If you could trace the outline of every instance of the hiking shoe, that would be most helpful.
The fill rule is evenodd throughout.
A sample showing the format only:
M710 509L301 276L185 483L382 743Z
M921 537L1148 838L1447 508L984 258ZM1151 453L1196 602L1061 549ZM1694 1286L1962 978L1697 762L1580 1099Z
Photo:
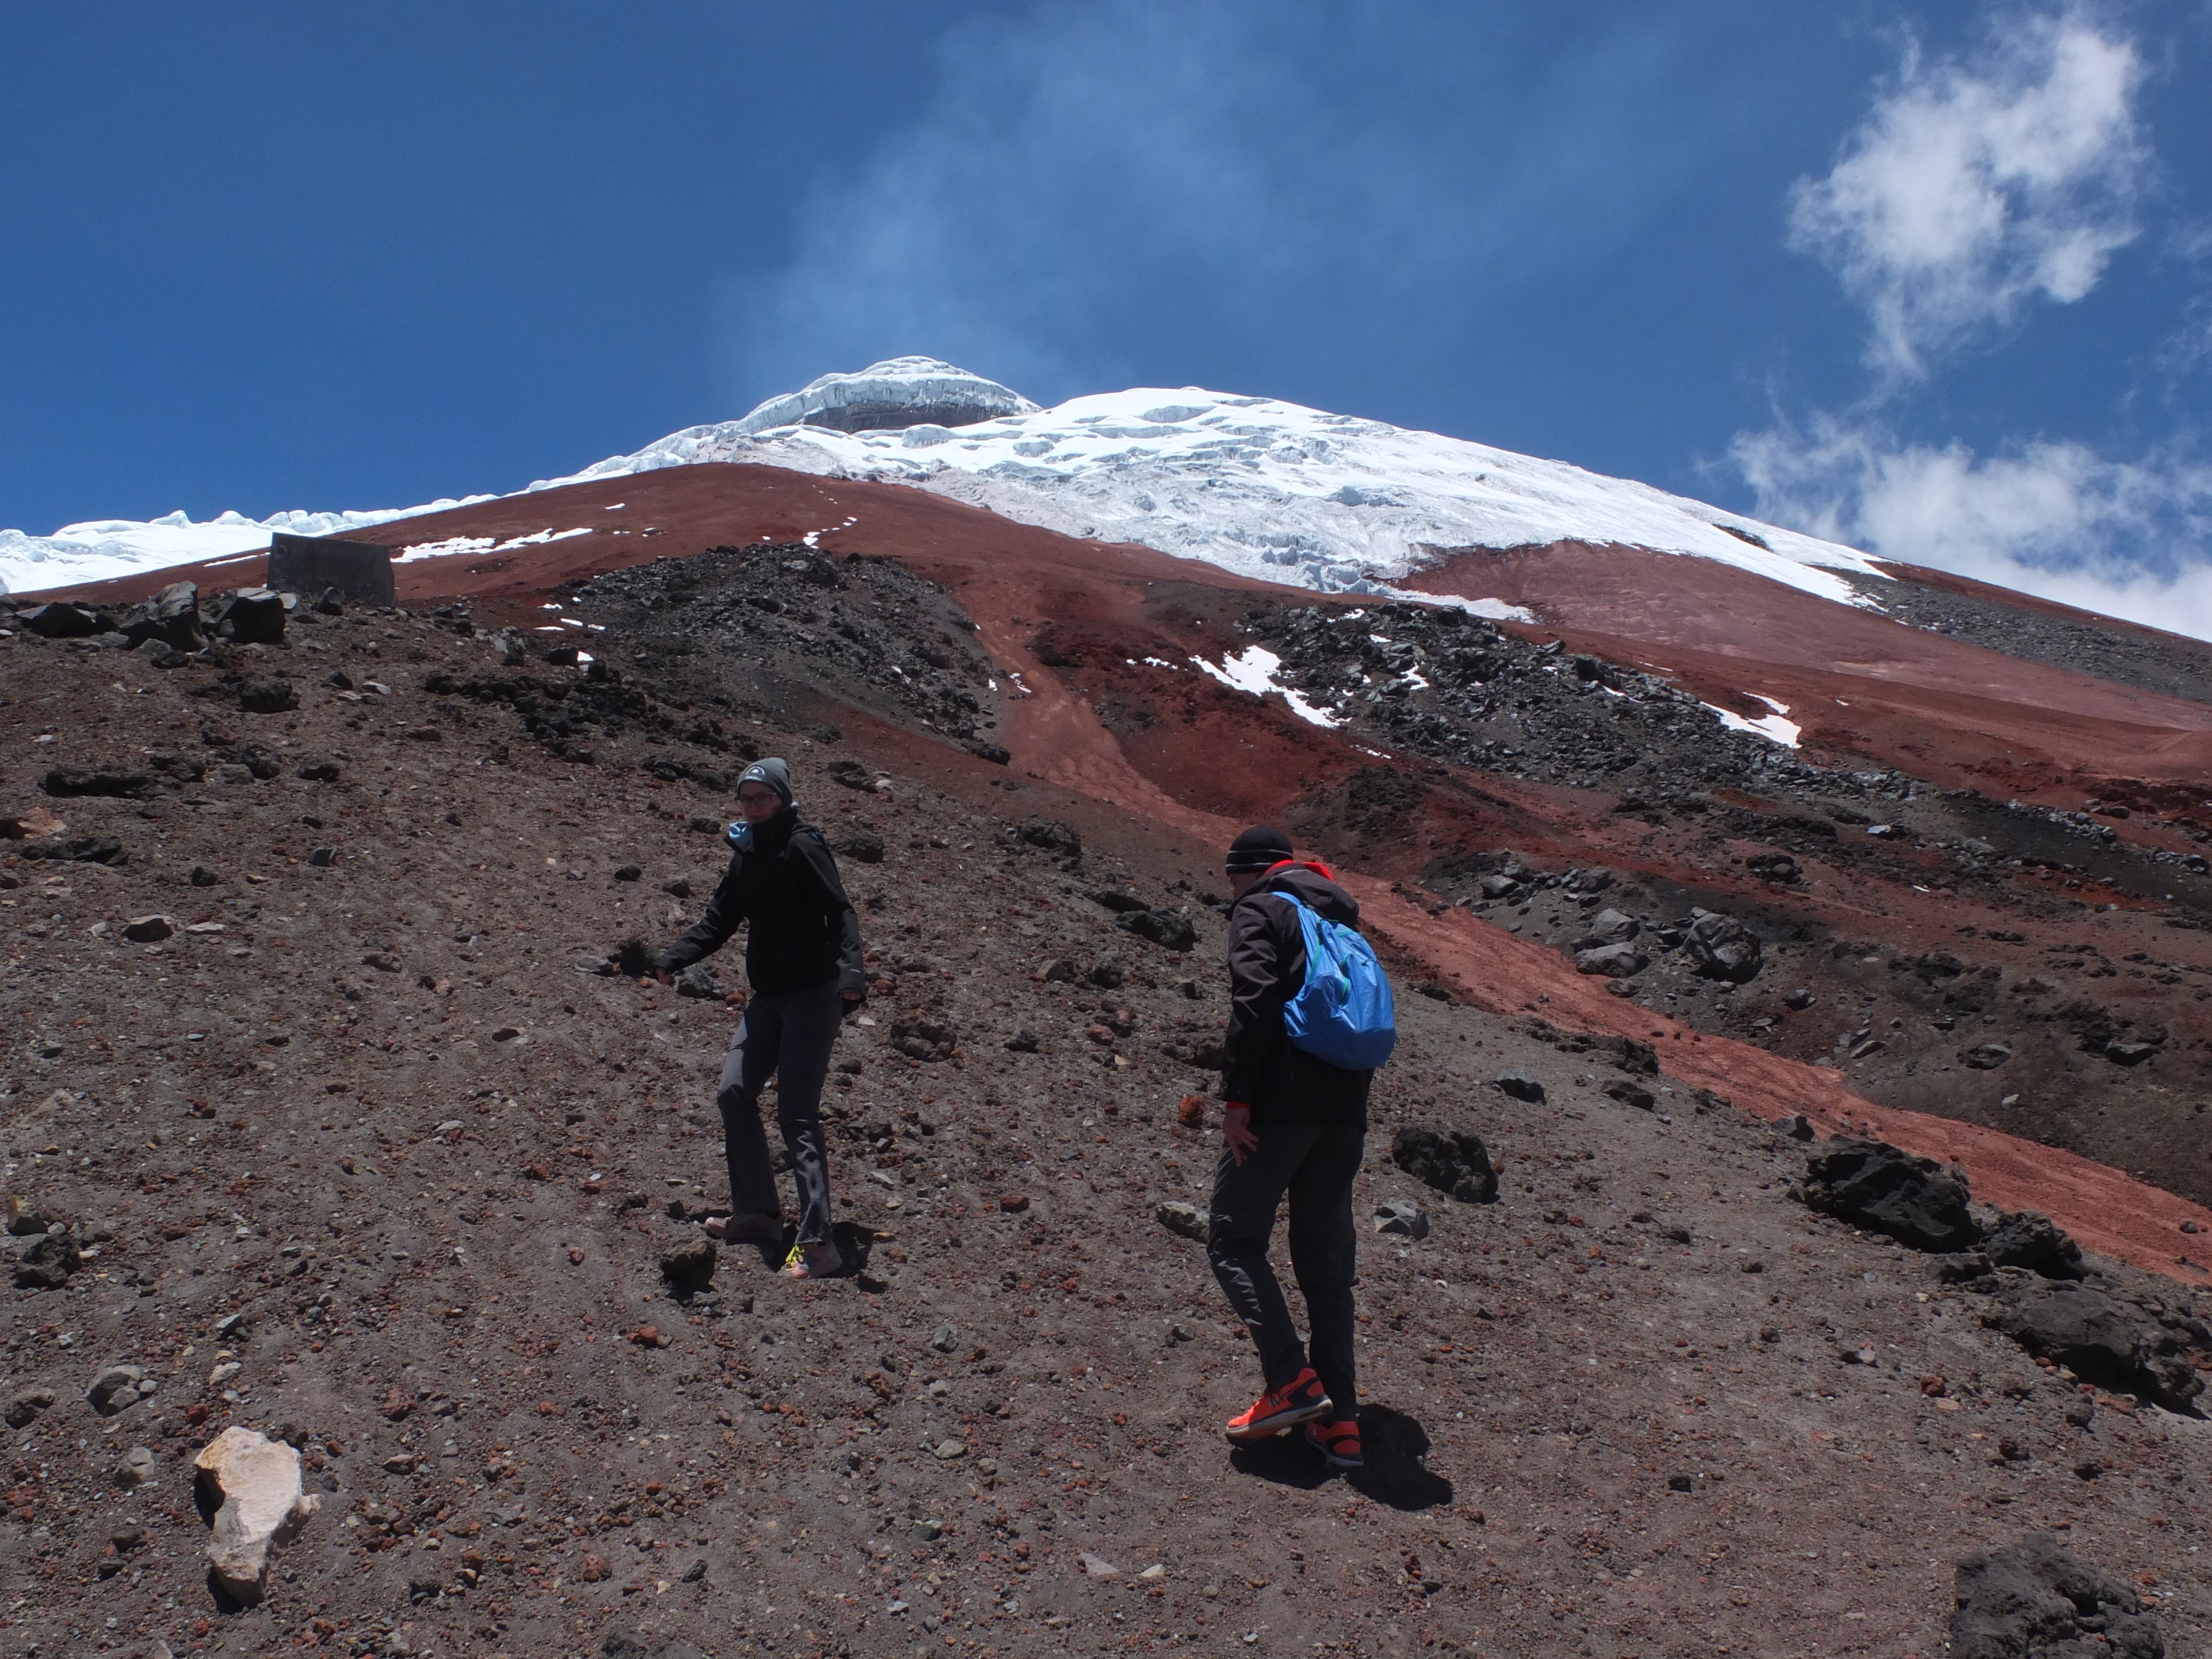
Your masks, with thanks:
M1306 1442L1320 1452L1331 1467L1346 1469L1363 1468L1364 1459L1357 1420L1346 1419L1332 1421L1308 1421L1304 1431Z
M1271 1437L1300 1424L1328 1415L1335 1407L1310 1365L1282 1389L1269 1391L1246 1411L1230 1420L1225 1431L1231 1440L1255 1440Z

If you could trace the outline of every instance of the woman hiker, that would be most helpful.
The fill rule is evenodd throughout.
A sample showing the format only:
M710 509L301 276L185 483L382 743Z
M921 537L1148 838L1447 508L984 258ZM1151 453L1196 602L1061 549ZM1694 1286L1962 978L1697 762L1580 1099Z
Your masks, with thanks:
M781 1203L757 1102L773 1075L777 1080L778 1117L799 1194L799 1222L783 1271L799 1279L835 1276L848 1267L832 1237L830 1186L819 1104L840 1021L857 1012L866 994L858 921L823 834L798 817L787 762L771 757L754 763L741 775L737 794L744 822L730 825L731 865L698 922L653 960L660 981L720 949L743 922L750 925L744 961L752 994L726 1054L716 1100L723 1119L732 1212L726 1222L707 1224L709 1235L734 1242L775 1246L782 1239Z

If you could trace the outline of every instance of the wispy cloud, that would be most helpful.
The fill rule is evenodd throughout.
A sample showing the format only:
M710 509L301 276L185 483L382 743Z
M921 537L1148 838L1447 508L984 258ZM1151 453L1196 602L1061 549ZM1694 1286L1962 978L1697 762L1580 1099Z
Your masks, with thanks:
M1985 458L1957 443L1939 447L1901 443L1881 424L1819 416L1802 431L1782 428L1738 436L1732 459L1757 494L1760 514L1905 562L1935 567L2099 612L2212 639L2212 568L2204 558L2212 539L2212 465L2176 450L2125 463L2105 459L2078 442L2034 442Z
M1663 77L1673 38L1657 23L1502 52L1491 15L1292 0L1263 9L1223 0L1127 0L1126 3L995 9L956 29L942 46L927 106L848 173L823 177L810 191L780 258L731 286L726 311L735 389L756 397L896 352L941 356L1048 401L1155 374L1250 374L1276 392L1301 370L1429 350L1483 319L1485 300L1590 258L1666 210L1670 190L1727 115L1711 100L1657 131L1640 89Z
M2077 14L2008 15L1973 58L1928 63L1914 44L1825 178L1800 179L1790 198L1791 245L1826 261L1870 315L1869 361L1886 380L1924 375L1929 358L1988 326L2010 322L2031 299L2076 302L2094 289L2112 254L2140 234L2135 210L2149 154L2139 132L2134 101L2145 71L2136 45Z
M1999 10L1977 53L1930 64L1912 42L1827 175L1797 183L1789 198L1790 245L1828 263L1869 319L1869 392L1856 409L1738 434L1729 456L1765 516L1909 563L1936 567L2098 612L2212 639L2212 471L2180 437L2128 460L2109 459L2080 441L2022 438L1982 455L1963 443L1934 444L1900 438L1898 422L1948 351L2017 319L2035 301L2077 302L2096 289L2113 254L2142 234L2137 214L2152 160L2135 111L2145 63L2136 42L2081 11ZM2188 373L2205 349L2205 319L2194 312L2181 319L2160 355L2169 379Z

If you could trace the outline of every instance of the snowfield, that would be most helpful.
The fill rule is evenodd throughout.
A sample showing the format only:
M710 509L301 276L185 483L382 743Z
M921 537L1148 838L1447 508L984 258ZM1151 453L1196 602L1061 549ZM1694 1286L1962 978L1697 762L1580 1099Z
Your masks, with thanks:
M1188 388L1141 388L1079 398L1039 410L1006 388L936 360L908 356L817 380L801 392L769 400L742 420L690 428L531 490L705 462L743 462L928 489L1023 522L1081 537L1139 544L1262 578L1329 591L1378 592L1445 549L1528 546L1564 540L1626 544L1719 561L1842 604L1867 604L1843 574L1882 574L1869 556L1638 483L1462 440L1270 399ZM74 526L46 538L0 532L0 585L16 590L59 586L265 547L270 529L313 534L369 527L423 509L290 515L258 522L230 514L207 526L184 520ZM927 423L849 432L815 422L854 409L1012 410L959 427Z

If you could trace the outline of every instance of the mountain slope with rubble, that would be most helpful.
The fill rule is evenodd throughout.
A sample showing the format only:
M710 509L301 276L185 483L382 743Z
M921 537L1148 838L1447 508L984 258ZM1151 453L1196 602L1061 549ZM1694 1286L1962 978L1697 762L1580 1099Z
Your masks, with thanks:
M613 534L497 552L517 523L447 515L412 533L495 541L401 566L404 614L277 612L234 605L204 651L113 630L182 625L114 604L81 639L0 639L7 1182L22 1211L9 1317L8 1636L24 1651L749 1653L1934 1651L1962 1562L2046 1535L2101 1574L2098 1619L2154 1620L2183 1651L2212 1625L2194 1534L2212 1470L2193 1376L2212 1362L2188 1263L2195 1205L1975 1127L1972 1099L1919 1120L1878 1103L1890 1062L1984 1041L1980 1020L2076 992L2163 1018L2191 988L2127 976L2118 932L2190 915L2136 896L2161 864L2136 820L2000 815L2111 878L2126 908L2092 911L1982 854L1983 880L1930 844L1972 803L1890 769L1837 769L1738 728L1662 676L1553 647L1547 629L1243 583L1141 550L1087 548L896 489L697 467L627 480ZM1221 1029L1219 828L1273 815L1346 869L1401 984L1401 1051L1381 1077L1360 1201L1366 1473L1340 1479L1291 1445L1231 1452L1217 1427L1252 1391L1251 1361L1188 1236L1218 1143L1180 1121ZM866 1018L842 1036L830 1112L837 1199L862 1275L802 1286L726 1250L701 1278L698 1219L721 1197L712 1079L732 1021L733 959L675 990L623 976L623 943L678 931L718 873L735 770L758 752L786 753L860 904L875 982ZM210 1592L188 1462L227 1424L283 1437L323 1500L247 1609ZM1970 1194L1939 1166L1853 1164L1789 1116L1956 1138ZM2126 1012L2094 1054L2059 1019L2087 1080L2160 1079L2186 1037L2123 1064ZM1748 980L1698 973L1698 909L1735 922L1759 947ZM1853 1057L1790 1024L1841 999L1869 1032L1941 1027ZM1393 1155L1401 1130L1477 1135L1489 1182ZM1573 947L1600 929L1650 955L1636 973L1577 972ZM2033 959L2046 990L2012 991L2029 925L2098 951ZM1629 799L1605 787L1625 747L1668 786ZM1930 918L1903 909L1936 871L1959 886ZM2093 1249L2074 1259L2027 1210L2056 1212ZM1741 971L1743 938L1706 927L1708 955ZM2054 1109L2055 1136L2110 1134Z

